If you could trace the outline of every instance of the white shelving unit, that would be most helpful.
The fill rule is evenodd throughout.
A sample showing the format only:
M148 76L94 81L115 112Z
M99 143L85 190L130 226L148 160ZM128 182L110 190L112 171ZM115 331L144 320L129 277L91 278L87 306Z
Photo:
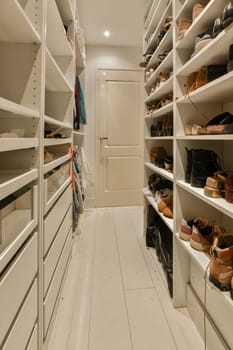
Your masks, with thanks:
M73 240L72 195L72 166L74 89L76 58L75 52L84 50L84 40L82 49L77 47L79 43L75 27L77 13L76 0L13 0L2 2L0 17L0 46L1 50L0 65L1 80L0 85L0 297L0 310L2 317L0 323L0 348L6 350L18 349L37 350L46 349L70 258Z
M182 218L188 219L201 216L224 227L230 233L233 229L233 205L222 198L212 198L205 196L203 188L196 188L185 182L185 174L187 158L185 147L210 149L216 152L221 160L221 165L224 170L233 170L232 155L233 135L185 135L185 124L199 123L204 124L216 115L227 111L233 113L233 105L232 88L233 76L231 71L188 94L187 89L187 83L190 75L205 66L217 64L227 64L229 57L229 47L233 42L232 37L233 25L231 24L214 39L195 55L191 57L194 50L196 36L208 30L213 24L216 17L222 16L223 10L228 1L221 1L215 0L205 1L204 9L191 25L181 40L177 40L179 18L183 17L192 19L192 13L196 0L174 0L170 2L153 1L145 19L144 52L153 54L144 71L154 68L154 72L145 83L145 105L153 103L157 105L161 98L165 98L168 93L173 93L173 102L155 110L151 113L145 113L145 188L151 174L155 173L173 182L174 199L173 206L174 216L173 220L166 222L163 216L159 213L163 220L173 233L173 298L174 308L186 307L194 322L201 337L206 344L208 350L233 349L233 338L230 324L233 316L233 302L229 292L222 292L211 283L208 278L208 269L210 258L207 254L193 249L188 242L181 240L178 234ZM172 153L174 158L174 175L163 169L159 168L150 162L150 150L152 146L162 146ZM173 136L150 136L150 126L172 112L174 129ZM156 88L153 94L149 93L161 71L167 74L170 70L173 74L161 88ZM157 37L164 19L171 14L173 18L173 24L159 43ZM158 212L157 205L153 197L145 190L145 206L149 204ZM158 56L164 49L169 51L166 57L158 66ZM167 41L168 47L163 46Z

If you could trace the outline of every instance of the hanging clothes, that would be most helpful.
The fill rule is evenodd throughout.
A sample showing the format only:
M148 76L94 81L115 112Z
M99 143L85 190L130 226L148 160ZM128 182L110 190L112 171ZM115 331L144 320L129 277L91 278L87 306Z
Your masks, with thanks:
M85 101L84 96L80 80L79 76L76 76L75 91L75 100L76 114L74 118L74 128L75 130L79 130L80 128L80 124L86 125L87 123L87 119Z

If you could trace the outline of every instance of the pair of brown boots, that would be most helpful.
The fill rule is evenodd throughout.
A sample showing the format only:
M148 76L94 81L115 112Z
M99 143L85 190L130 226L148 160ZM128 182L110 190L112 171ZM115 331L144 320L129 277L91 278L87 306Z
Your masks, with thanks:
M158 208L159 212L162 212L164 216L168 217L169 218L173 218L173 195L171 195L169 196L158 203Z

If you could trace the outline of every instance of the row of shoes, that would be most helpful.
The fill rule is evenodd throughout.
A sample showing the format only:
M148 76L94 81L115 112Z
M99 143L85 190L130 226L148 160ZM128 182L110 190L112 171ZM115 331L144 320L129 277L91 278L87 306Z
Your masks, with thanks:
M60 132L62 129L61 127L57 128L56 130L46 129L44 131L44 137L47 138L65 138L67 137Z
M154 173L153 174L149 176L148 183L149 190L150 190L157 204L158 211L162 213L165 217L172 218L173 218L173 186L172 182L169 181L164 179L159 175L158 175Z
M164 97L160 100L156 102L147 103L146 108L147 106L147 116L149 116L154 112L159 109L173 102L173 93L170 93Z
M204 188L204 195L214 198L225 198L226 202L233 203L233 171L222 171L218 155L212 150L202 149L191 149L185 148L187 155L187 159L185 175L185 182L190 183L192 187L197 187Z
M167 73L160 72L159 75L155 81L153 85L150 90L149 95L153 94L156 90L162 86L169 78L171 75Z
M184 36L186 32L192 24L194 22L204 9L204 4L200 3L196 3L193 5L192 14L192 19L191 19L184 17L180 17L178 21L178 34L177 36L178 40L181 40Z
M174 171L173 170L173 156L168 154L166 150L163 146L153 146L150 151L150 161L155 165L160 168L162 168L170 172Z
M185 125L185 134L188 135L195 135L216 134L232 134L233 132L233 115L229 112L225 112L220 114L219 114L210 119L206 124L198 124L196 123L192 124L190 123Z
M145 71L145 80L146 82L150 80L155 71L160 65L167 56L171 49L167 50L162 51L164 52L159 53L157 58L157 62L154 63L152 67ZM170 71L169 76L171 76L172 72L171 73Z
M210 224L208 220L198 217L190 220L182 219L180 227L179 236L182 240L189 241L192 248L201 251L209 252L211 260L209 266L209 280L218 288L223 291L230 291L233 300L233 233L227 233L223 227L215 224Z
M172 16L169 16L165 18L163 23L161 27L155 44L155 48L158 47L158 46L165 34L166 34L172 23ZM154 38L154 32L149 38L147 42L149 44Z
M171 115L166 115L162 118L157 120L156 123L151 125L150 130L151 137L162 136L172 136L173 134L173 116Z
M172 18L173 17L169 16L167 17L166 17L162 26L159 32L157 39L152 49L151 47L151 52L146 53L143 55L143 59L139 64L140 67L145 68L153 55L154 52L158 47L161 41L167 32L170 27L172 23ZM171 49L168 51L164 51L164 52L159 54L158 57L158 62L157 67L163 60ZM147 44L148 44L152 41L154 37L154 33L153 33L148 40Z

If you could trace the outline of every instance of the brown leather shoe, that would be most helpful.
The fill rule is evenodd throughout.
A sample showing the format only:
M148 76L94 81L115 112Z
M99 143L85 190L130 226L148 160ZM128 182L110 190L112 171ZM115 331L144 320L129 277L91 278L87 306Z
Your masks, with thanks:
M192 15L192 19L193 21L199 16L202 11L203 11L204 7L201 3L196 3L193 7Z
M209 280L218 288L223 291L227 291L231 289L231 283L233 275L233 235L229 234L224 234L215 238L211 250L211 258L210 267Z
M182 18L179 18L178 23L178 40L181 40L184 36L189 27L192 25L192 20L184 17L180 17Z

